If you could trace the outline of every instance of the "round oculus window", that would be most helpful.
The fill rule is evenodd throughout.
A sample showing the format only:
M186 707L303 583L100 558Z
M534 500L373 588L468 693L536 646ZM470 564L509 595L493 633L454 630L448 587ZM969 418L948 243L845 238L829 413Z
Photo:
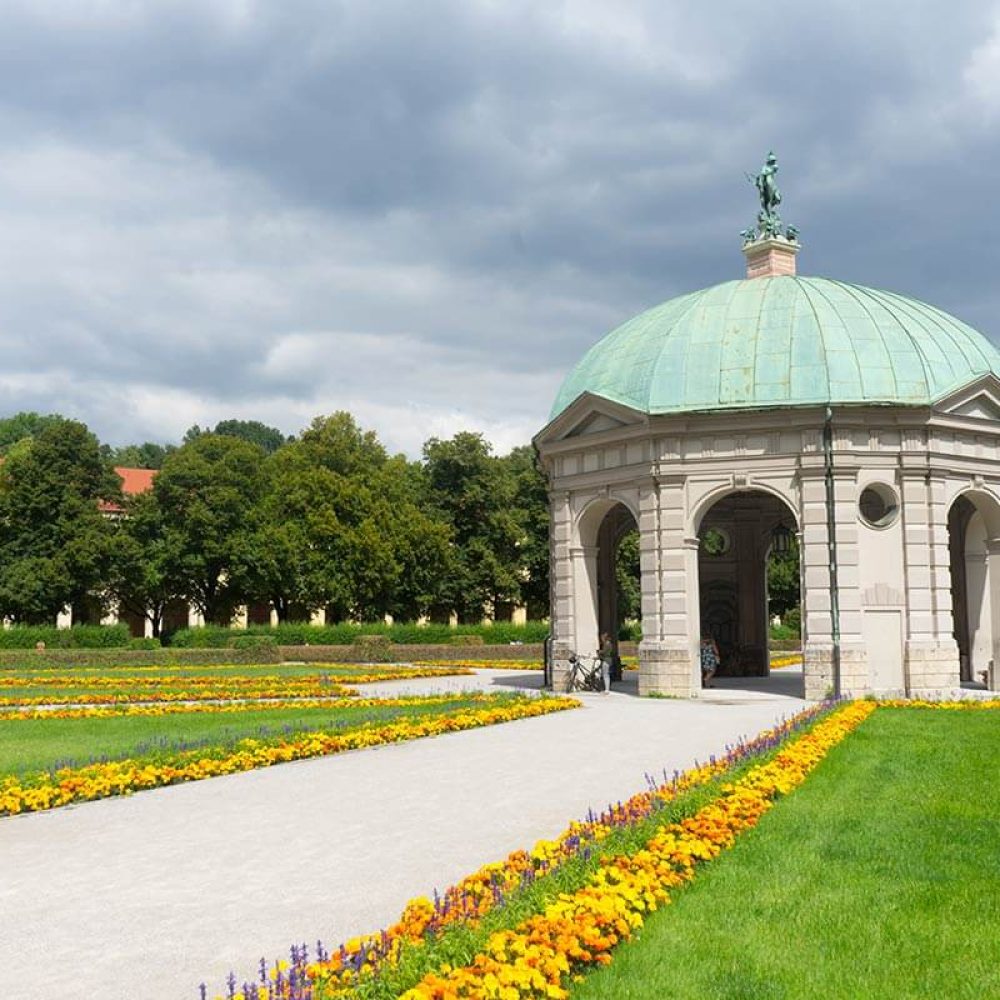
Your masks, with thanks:
M889 526L895 521L898 515L898 502L895 492L889 487L883 484L871 484L863 490L859 499L859 512L863 521L871 527L882 528Z
M728 533L721 528L710 527L703 532L700 539L701 552L709 556L719 556L725 554L730 548L731 543Z

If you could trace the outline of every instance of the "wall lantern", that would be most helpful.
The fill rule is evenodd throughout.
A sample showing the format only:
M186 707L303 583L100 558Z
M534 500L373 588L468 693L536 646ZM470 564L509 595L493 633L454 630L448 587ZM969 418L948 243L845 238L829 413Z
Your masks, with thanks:
M772 552L776 554L781 554L786 553L790 550L792 543L792 533L784 524L780 524L772 531Z

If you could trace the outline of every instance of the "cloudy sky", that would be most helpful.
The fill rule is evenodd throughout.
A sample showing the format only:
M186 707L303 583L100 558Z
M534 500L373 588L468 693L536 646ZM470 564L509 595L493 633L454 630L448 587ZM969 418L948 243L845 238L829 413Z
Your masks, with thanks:
M586 348L627 317L676 294L742 275L738 232L754 219L756 198L745 179L772 146L780 156L784 217L803 232L799 270L897 290L934 302L1000 340L1000 6L988 2L890 0L733 2L545 0L0 0L0 414L29 408L81 417L109 443L177 439L187 426L232 417L260 419L294 433L318 413L349 409L392 448L417 455L426 437L481 429L501 451L526 441L545 421L560 380Z

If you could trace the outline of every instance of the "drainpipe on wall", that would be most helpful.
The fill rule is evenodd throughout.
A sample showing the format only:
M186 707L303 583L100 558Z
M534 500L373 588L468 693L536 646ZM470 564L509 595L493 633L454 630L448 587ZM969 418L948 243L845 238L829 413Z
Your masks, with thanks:
M838 569L835 513L835 492L833 458L832 408L827 405L823 433L823 442L825 465L826 506L827 520L831 625L833 697L838 699L841 695L841 656Z

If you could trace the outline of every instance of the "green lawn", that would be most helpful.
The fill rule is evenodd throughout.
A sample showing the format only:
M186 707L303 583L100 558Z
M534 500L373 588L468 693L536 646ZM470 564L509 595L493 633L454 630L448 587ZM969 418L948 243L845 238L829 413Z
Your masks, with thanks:
M508 702L515 696L499 694L487 701L457 697L444 704L303 709L297 708L198 714L175 714L164 716L125 716L102 718L0 721L0 777L12 774L20 777L72 761L80 765L99 758L120 759L140 754L147 756L176 750L178 741L226 748L242 738L279 738L287 733L318 730L341 731L403 718L433 717L452 714L468 707L486 708Z
M652 917L637 939L615 951L614 962L573 987L572 1000L661 1000L666 997L714 1000L792 1000L796 998L973 998L1000 997L1000 790L996 766L1000 744L1000 712L880 709L858 731L833 750L808 781L675 896L674 903Z

